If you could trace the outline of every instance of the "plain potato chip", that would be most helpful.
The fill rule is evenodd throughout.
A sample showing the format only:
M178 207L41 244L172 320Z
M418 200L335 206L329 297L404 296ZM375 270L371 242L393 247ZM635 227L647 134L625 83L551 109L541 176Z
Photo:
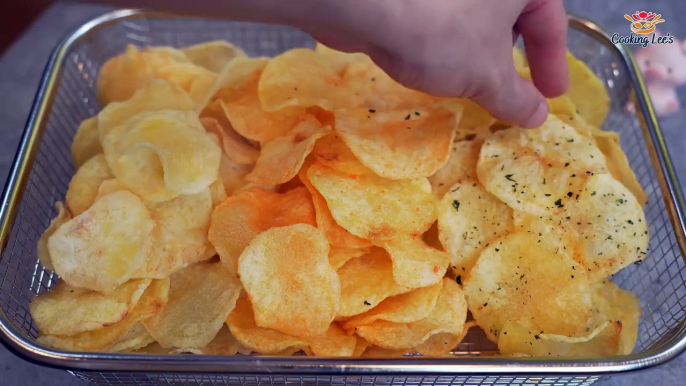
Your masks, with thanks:
M531 323L532 328L552 334L571 335L582 331L591 313L591 305L590 287L582 267L573 260L571 252L548 241L545 236L527 232L511 234L491 243L481 254L464 283L464 288L471 312L476 322L484 331L489 340L497 342L504 325L508 320L519 320Z
M398 285L402 287L415 288L428 286L439 282L445 274L451 259L450 255L446 252L438 250L427 245L420 237L401 234L394 235L396 236L375 241L376 244L382 247L390 254L393 265L393 278Z
M356 175L371 174L373 172L361 163L343 141L337 131L318 139L311 153L318 164L346 173Z
M148 210L140 198L127 191L118 191L102 197L86 211L60 226L48 240L48 249L56 273L67 283L73 286L85 288L104 293L110 292L134 276L143 265L151 244L150 236L155 224Z
M58 212L56 217L52 219L49 225L39 239L37 247L37 254L40 264L46 269L55 271L52 262L52 261L48 247L48 239L53 233L65 223L69 221L72 217L70 213L61 202L56 202L55 207Z
M59 282L47 292L40 294L33 299L29 305L30 312L34 322L42 333L53 335L74 335L82 332L96 330L116 323L124 319L135 306L143 293L150 284L151 280L131 280L119 287L110 294L106 294L71 286L62 281Z
M204 347L211 343L234 308L242 287L237 278L222 268L221 263L199 263L185 268L171 275L170 279L169 300L159 313L142 322L153 337L164 348L178 347Z
M72 215L76 216L82 213L90 207L94 202L101 184L105 180L114 177L108 166L104 154L98 154L83 164L77 171L70 182L65 200L68 208Z
M641 314L641 307L640 302L636 295L629 291L623 290L607 278L591 285L591 294L593 301L593 306L591 318L586 325L596 327L608 320L615 321L621 323L621 328L619 350L616 354L623 355L627 355L631 354L636 344L638 332L638 325Z
M97 81L97 98L101 106L105 106L112 102L123 101L128 99L140 88L149 82L151 77L145 57L140 52L134 45L128 44L124 53L111 58L104 63L98 74Z
M475 326L475 322L471 321L465 324L461 333L457 334L449 333L439 333L431 336L424 342L413 349L423 356L432 357L438 357L447 355L460 344L460 343L466 336L471 327Z
M238 258L251 241L260 233L274 227L280 227L300 223L316 225L314 210L309 194L305 188L298 188L283 194L266 191L257 187L239 192L229 197L215 208L212 215L208 236L209 241L216 249L222 261L230 272L236 272Z
M648 203L648 196L637 179L635 174L629 165L627 157L621 148L619 141L619 134L612 132L607 132L595 131L594 136L597 145L606 158L608 168L613 177L621 182L636 198L643 208Z
M567 55L567 63L569 67L569 88L566 94L571 100L579 111L579 115L587 122L596 127L601 127L610 109L610 98L607 89L603 83L587 65L568 52Z
M235 162L242 165L253 165L257 160L260 154L259 150L253 147L248 143L236 132L230 127L221 125L216 119L210 118L200 118L201 122L207 131L213 133L218 137L225 155Z
M392 274L393 270L391 260L387 253L381 248L374 248L367 254L350 260L337 270L340 282L341 291L340 296L340 308L336 318L348 317L364 313L379 304L393 292L395 285Z
M466 181L477 180L476 168L482 141L476 140L469 141L463 140L452 144L450 157L445 165L428 178L432 186L432 190L435 196L440 199L457 183Z
M364 98L351 87L344 87L345 81L338 71L338 67L331 62L323 55L318 55L314 50L304 48L290 50L272 59L264 69L258 87L259 99L264 110L275 111L294 106L301 107L319 106L326 110L331 111L341 108L355 107L361 104Z
M367 254L370 252L370 248L353 248L337 247L331 246L331 249L329 253L329 262L335 270L339 269L350 260Z
M244 178L248 181L259 184L271 185L282 184L295 177L313 148L316 140L328 134L331 130L329 126L324 126L313 116L303 116L302 121L295 126L289 133L266 143L262 147L256 165L252 172Z
M310 340L309 343L309 347L312 353L317 356L338 357L348 357L353 356L356 348L358 339L354 336L348 335L337 323L332 323L324 335Z
M456 134L457 124L461 114L442 109L416 108L402 110L380 111L372 109L336 110L335 115L337 132L359 161L380 176L391 179L411 179L431 176L448 161L453 140Z
M294 348L298 351L309 347L308 343L300 338L294 337L272 329L260 327L256 324L252 306L246 298L239 298L234 309L228 317L226 323L234 337L244 346L249 349L262 354L278 354L290 348Z
M98 130L98 118L96 116L83 120L79 126L76 133L71 146L71 151L76 171L88 160L94 156L103 152Z
M196 112L202 110L210 100L216 89L216 85L219 75L202 67L189 62L178 62L172 61L153 67L153 77L156 79L163 79L180 88L186 92L193 100Z
M586 179L593 173L601 173L606 171L605 159L593 140L582 136L555 116L549 115L547 120L541 127L534 129L513 128L497 132L485 142L481 150L477 168L479 180L487 190L513 208L541 216L547 216L560 212L568 200L580 192Z
M315 164L307 172L308 179L326 200L328 207L337 223L353 235L370 240L383 237L389 237L397 233L419 235L428 229L435 219L435 202L429 183L425 178L412 180L387 180L375 175L352 175L344 173Z
M451 257L451 266L456 275L467 275L477 260L481 251L493 241L509 233L512 227L512 210L476 182L466 180L451 187L438 204L438 219L439 235L441 242Z
M377 320L382 320L395 323L408 323L417 321L423 319L429 315L434 308L443 284L443 280L437 283L426 287L419 288L403 294L390 297L384 300L379 304L370 310L362 314L353 317L343 323L343 328L348 329L371 324Z
M314 337L325 333L339 309L341 293L341 287L338 275L328 261L329 246L323 232L308 224L296 224L283 227L272 228L261 233L250 242L239 257L238 272L241 281L254 307L256 324L262 327L271 328L292 335L302 337Z
M216 73L221 73L228 64L237 57L245 57L246 55L244 51L228 42L220 40L214 40L201 43L186 47L181 50L190 61L194 64Z
M231 333L227 325L223 324L219 331L209 344L203 347L189 347L179 348L171 350L171 354L184 354L207 355L234 356L240 352L246 352L246 355L250 354L251 350L244 348ZM162 347L158 346L163 350Z
M145 347L154 342L155 342L153 338L141 322L136 324L112 345L112 346L107 349L112 352L127 352L139 349L140 348Z
M591 332L581 336L572 337L538 332L536 329L527 328L525 324L519 322L507 321L504 326L498 344L501 355L506 356L517 354L523 354L535 357L548 357L553 356L569 358L588 358L619 355L619 344L622 327L621 323L606 321Z
M138 302L131 312L121 322L92 331L86 331L72 336L58 335L40 335L36 340L39 344L53 348L74 351L112 351L112 347L122 350L127 349L121 346L115 347L126 339L134 337L131 331L140 332L137 325L142 321L152 316L160 311L168 299L169 278L158 280L153 280L141 296Z

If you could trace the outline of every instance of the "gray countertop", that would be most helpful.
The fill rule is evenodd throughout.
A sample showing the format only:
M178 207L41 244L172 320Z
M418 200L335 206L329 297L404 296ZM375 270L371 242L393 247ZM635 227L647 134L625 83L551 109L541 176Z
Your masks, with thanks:
M58 3L44 13L0 59L0 95L2 99L0 106L0 182L5 180L11 164L35 94L41 74L51 51L61 38L72 29L95 16L107 12L109 8L77 4L66 4ZM0 383L4 386L34 385L73 386L88 384L60 370L42 368L19 359L0 345ZM627 27L623 15L646 7L646 1L628 0L564 0L569 11L590 17L609 30L622 30ZM663 366L642 372L621 375L597 384L608 386L636 386L649 384L655 386L684 384L686 377L686 354ZM685 129L686 111L661 120L661 125L681 181L686 181L686 162L681 162L686 151L686 137L681 133ZM669 32L681 38L686 38L686 24L677 22L678 16L686 16L686 0L654 0L650 2L651 11L661 13L667 21L663 33ZM686 102L686 95L681 91L681 100Z

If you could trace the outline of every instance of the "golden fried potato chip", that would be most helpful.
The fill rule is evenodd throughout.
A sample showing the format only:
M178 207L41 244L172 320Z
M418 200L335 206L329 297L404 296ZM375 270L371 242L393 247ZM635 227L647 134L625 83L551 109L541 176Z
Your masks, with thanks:
M71 148L72 157L74 162L75 169L77 170L88 160L94 156L103 152L98 130L98 120L97 116L95 116L82 121L78 128L72 143Z
M634 196L644 208L648 201L648 196L638 181L628 162L627 156L623 151L619 143L619 135L613 132L607 132L595 131L594 136L597 145L606 158L608 168L613 177L621 182Z
M414 348L421 355L429 357L438 357L447 355L460 344L460 343L466 336L471 327L475 326L475 322L471 321L465 324L461 333L457 334L449 333L439 333L431 336L424 342Z
M488 130L497 120L486 110L470 99L463 98L458 100L463 109L462 115L458 122L458 130L461 135L475 135L479 137L489 134Z
M621 269L645 257L649 242L648 226L644 212L640 204L627 188L608 174L597 174L590 177L578 197L563 208L561 213L553 218L554 222L561 224L563 228L571 233L576 247L575 258L583 267L590 281L594 282L617 272Z
M348 335L337 323L332 323L324 335L310 340L309 345L312 352L315 356L340 357L348 357L353 356L356 348L358 339L354 336Z
M207 104L216 90L218 78L217 74L202 67L189 62L169 62L153 68L153 77L156 79L163 79L180 88L186 92L193 100L196 112L202 110Z
M411 179L431 176L448 161L452 144L461 112L457 113L442 109L417 108L402 110L380 111L372 109L336 110L335 115L337 132L359 161L380 176L391 179Z
M597 127L601 127L610 109L610 98L607 89L603 83L587 65L568 52L567 55L567 63L569 67L569 88L566 94L571 100L579 111L579 115L587 122L592 125Z
M218 137L225 155L233 161L242 165L253 165L257 160L260 154L259 150L253 147L247 142L236 132L230 127L222 126L216 119L210 118L200 118L201 122L207 131L213 133Z
M395 323L411 323L423 319L429 315L434 308L443 284L442 280L437 283L426 287L419 288L403 294L389 297L373 308L366 312L353 317L344 322L342 326L346 329L350 329L365 325L369 325L378 320L382 320Z
M591 313L591 305L590 287L583 268L575 262L569 251L547 240L547 235L521 232L511 234L491 243L481 254L464 283L464 289L472 315L491 341L497 342L504 325L508 320L523 320L531 323L533 329L553 334L572 335L582 331Z
M519 48L515 47L513 47L513 57L514 65L515 69L523 69L527 67L528 67L527 59L525 55Z
M342 266L352 259L360 257L369 253L371 249L367 248L354 248L336 247L332 246L329 255L329 261L333 268L338 271Z
M219 331L209 344L203 347L189 347L179 348L171 350L170 354L184 354L207 355L234 356L240 352L247 352L248 355L252 350L249 350L243 347L231 333L227 325L224 323ZM162 347L158 346L163 350Z
M53 348L74 351L110 351L114 348L121 350L128 349L123 345L119 345L127 339L133 339L140 331L138 325L140 321L147 319L160 311L168 299L169 278L158 280L153 280L141 296L138 302L131 312L120 322L92 331L87 331L74 335L40 335L36 341L40 344ZM135 343L130 341L129 345Z
M596 327L608 320L619 322L621 323L621 328L619 350L616 354L623 355L630 355L633 351L637 340L638 328L638 324L641 314L641 307L639 299L632 292L621 289L614 283L607 278L591 285L591 293L593 304L593 313L587 325Z
M446 251L439 239L438 223L434 222L430 228L422 235L422 240L429 246L440 251Z
M113 176L107 164L103 154L98 154L83 164L77 171L70 182L65 201L70 212L75 216L79 215L89 208L94 202L101 184L105 180L112 178Z
M606 171L605 159L593 140L582 136L555 116L549 115L547 120L541 127L534 129L513 128L497 132L485 142L481 150L477 168L478 179L488 191L503 201L512 208L540 216L548 216L559 212L572 197L580 192L586 179L592 174Z
M260 327L256 324L252 306L247 298L239 298L234 309L228 317L226 323L234 337L244 346L249 349L262 354L278 354L290 348L294 348L298 351L309 347L308 343L300 338L294 337L272 329Z
M56 217L52 219L49 225L39 239L37 247L37 254L40 264L46 269L55 271L52 262L52 261L48 247L48 240L53 233L72 218L70 213L61 202L56 202L55 207L58 212Z
M159 313L142 322L153 337L164 348L178 347L205 347L215 338L228 316L234 308L237 299L242 289L241 284L235 276L229 273L218 263L199 263L187 267L171 275L170 279L169 300Z
M395 236L381 240L376 240L375 243L383 248L390 254L393 265L393 278L398 285L402 287L415 288L428 286L439 282L445 274L451 259L450 255L446 252L435 249L429 246L419 236L411 236L403 234L397 234Z
M212 208L216 207L216 206L227 198L226 191L222 180L223 179L219 178L208 187L210 192L212 204Z
M331 128L323 125L313 116L304 115L302 120L286 135L265 143L261 150L254 170L244 178L253 183L269 185L282 184L295 177L315 145L315 141L329 133Z
M535 357L548 357L553 356L571 358L586 358L619 355L619 344L622 327L621 323L606 321L591 332L574 337L540 332L536 329L527 328L525 324L515 321L507 321L504 326L498 342L498 347L502 356L507 356L518 354L523 354Z
M397 233L419 235L428 229L435 219L435 199L431 192L430 184L425 178L410 180L389 180L373 175L353 175L344 173L315 164L307 172L307 178L326 200L332 216L338 224L352 234L361 238L373 240L377 238L389 237Z
M439 238L451 257L451 267L457 275L467 275L477 260L482 250L490 243L502 236L507 235L512 227L512 210L497 198L488 192L479 184L472 181L466 180L452 186L439 203L437 211L438 215Z
M366 54L360 53L348 53L335 50L317 41L315 48L317 55L325 57L331 65L335 67L335 71L340 75L343 75L350 64L359 61L372 61Z
M145 85L150 81L151 75L148 66L144 57L134 45L129 44L123 53L107 60L99 71L97 79L97 98L101 106L105 106L112 102L124 101L130 98L137 90Z
M253 165L241 165L232 160L222 153L220 160L219 171L219 177L225 190L226 195L229 196L242 189L246 188L249 183L245 180L245 176L252 170Z
M116 323L124 319L135 306L145 290L150 285L151 280L130 280L119 287L111 293L106 295L98 292L70 286L61 280L52 289L35 297L30 303L29 308L34 322L42 333L53 335L74 335L82 332L96 330Z
M480 150L483 142L479 140L471 140L473 141L462 140L452 144L450 157L445 165L428 178L432 186L432 190L435 196L440 199L457 183L469 180L477 180L476 167Z
M352 357L361 357L365 350L366 351L371 345L371 344L362 338L356 335L352 335L356 338L356 344L353 352Z
M378 346L371 345L369 342L368 345L362 353L360 357L367 358L374 358L378 359L402 357L407 353L408 349L385 349Z
M435 334L443 333L460 334L463 330L467 313L467 305L461 288L453 280L445 278L434 308L425 318L411 323L395 323L379 320L364 326L360 326L355 329L358 335L374 345L388 349L408 350L421 344Z
M205 69L217 73L221 73L226 66L233 60L238 57L245 57L246 55L244 51L228 42L219 40L214 40L201 43L186 47L181 50L192 63Z
M112 291L135 275L143 264L148 253L151 243L150 235L155 225L150 213L140 198L127 191L118 191L105 196L96 201L89 209L60 226L48 240L48 250L56 272L67 284L106 293Z
M216 249L222 261L230 272L236 272L238 258L251 241L260 233L274 227L280 227L300 223L316 225L314 209L309 194L305 188L298 188L283 194L269 192L258 188L254 188L239 192L229 197L215 208L212 215L208 236L209 241Z
M340 297L340 308L336 318L344 318L364 313L376 306L393 293L395 285L392 274L393 268L389 255L382 248L374 248L367 254L350 260L337 270L340 281L341 292Z
M363 98L353 87L344 87L345 81L338 72L339 66L328 60L325 55L318 55L314 50L304 48L290 50L272 59L264 69L258 87L259 99L263 108L268 111L276 111L290 107L302 107L319 106L326 110L331 111L341 108L356 107L362 103Z
M371 174L373 172L361 163L343 141L338 133L334 132L317 140L311 154L313 155L317 163L339 171L345 173L356 175Z
M127 352L139 349L145 347L154 342L155 342L153 338L141 322L136 324L129 330L110 347L107 350L111 352Z
M240 255L238 269L240 279L254 307L256 324L262 327L271 328L291 335L309 338L324 334L338 312L341 294L341 287L338 275L328 261L329 246L323 232L308 224L297 224L265 230L255 237Z

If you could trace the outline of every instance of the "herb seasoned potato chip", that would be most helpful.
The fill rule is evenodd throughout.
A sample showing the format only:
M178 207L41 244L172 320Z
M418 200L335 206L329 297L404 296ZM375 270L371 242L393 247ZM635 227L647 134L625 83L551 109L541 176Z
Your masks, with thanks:
M222 268L221 263L199 263L185 268L171 275L170 279L169 300L159 313L142 322L157 342L164 348L179 347L203 347L211 343L234 308L242 287L237 278Z
M374 175L353 175L344 173L315 164L307 172L308 179L326 200L329 209L336 222L353 235L366 239L386 238L398 233L418 235L427 230L435 219L435 200L431 192L430 185L426 179L404 180L391 181Z
M632 353L636 343L638 331L638 324L641 313L641 308L639 300L634 293L619 288L615 283L607 279L591 284L591 293L593 304L592 315L587 325L592 326L599 326L609 320L621 323L621 328L619 350L612 355L628 355Z
M81 214L91 206L94 202L101 184L105 180L114 177L107 164L103 154L98 154L83 164L78 170L70 182L68 190L66 194L66 203L69 210L74 216Z
M437 357L447 355L460 344L460 343L466 336L471 327L475 326L474 321L466 322L462 332L458 334L448 333L439 333L431 336L424 342L413 349L423 356L432 357Z
M585 63L575 58L569 51L567 54L567 63L569 67L569 82L570 86L566 94L571 100L577 108L581 117L590 124L596 127L601 127L610 109L610 98L604 84L588 67Z
M75 169L79 169L83 164L94 156L103 152L98 130L98 119L96 115L81 122L73 140L71 147L72 158L73 158Z
M112 291L135 275L143 265L151 244L150 235L154 227L154 221L141 199L127 191L118 191L105 196L96 201L89 209L60 226L48 239L48 249L55 271L67 284L106 293Z
M431 176L448 161L460 114L442 109L417 108L403 110L379 111L372 109L336 110L335 115L337 132L356 157L366 166L380 176L391 179L412 179Z
M478 259L480 252L496 239L509 233L512 227L512 214L510 208L487 191L480 184L467 180L452 186L438 204L438 218L439 236L441 243L451 255L451 267L457 275L467 275Z
M497 132L485 142L481 150L477 168L478 179L487 190L513 208L541 216L548 216L560 212L569 199L580 192L586 179L592 174L606 172L604 158L592 139L581 136L570 126L550 114L547 120L541 127L534 129L513 128Z
M217 73L221 73L228 64L237 57L244 57L246 56L243 50L225 41L216 40L201 43L186 47L181 50L192 63L205 69Z
M222 261L230 272L236 272L238 258L251 241L260 233L274 227L280 227L300 223L316 225L314 208L306 188L298 188L282 194L266 191L257 187L239 192L229 197L213 210L208 236L209 241L216 249Z
M37 254L40 264L46 269L54 271L50 254L47 243L50 236L65 223L69 221L72 217L70 213L61 202L56 202L55 207L58 212L57 216L53 219L51 221L47 229L43 233L38 241L37 250Z
M463 140L452 144L450 157L445 165L428 178L435 196L440 199L456 184L461 182L477 180L476 168L482 141L476 140L469 141Z
M331 249L329 253L329 261L333 268L336 270L340 269L342 266L350 260L367 254L370 252L370 248L344 248L331 246Z
M393 278L400 287L415 288L428 286L439 282L445 274L451 259L450 255L446 252L435 249L427 245L420 237L402 234L398 234L393 237L374 241L376 244L382 247L390 254L393 265Z
M338 133L334 132L317 140L311 153L318 164L337 170L341 172L356 175L371 174L373 172L361 163L353 153L343 141Z
M638 181L635 174L629 165L628 160L619 143L619 134L612 132L607 132L595 131L594 136L597 145L606 158L608 168L613 177L618 180L631 192L641 205L643 209L648 201L648 196Z
M314 355L334 357L334 356L345 357L353 356L358 340L355 336L348 335L338 324L332 323L324 335L310 340L309 344L309 348Z
M341 285L340 308L336 317L347 317L361 314L375 307L393 292L395 285L392 274L393 270L391 260L387 253L382 248L374 248L367 254L351 259L337 270Z
M222 126L216 119L210 118L201 118L200 120L207 131L217 135L225 155L234 162L243 165L253 165L257 160L260 154L259 150L253 147L248 143L237 133L230 127Z
M464 282L464 289L472 315L491 341L497 342L506 322L510 320L519 320L530 322L532 328L552 334L571 335L581 332L591 314L591 290L583 268L573 260L571 250L563 248L534 233L518 233L511 234L491 243L489 247L484 250Z
M238 268L239 277L254 307L256 324L262 327L271 328L295 336L311 338L325 333L339 309L341 293L341 287L338 275L328 261L329 246L323 232L308 224L297 224L266 230L253 239L240 256Z
M50 291L38 295L31 302L29 307L33 320L42 333L53 335L74 335L82 332L96 330L116 323L124 319L136 305L143 293L150 284L151 280L131 280L119 287L110 294L106 294L71 286L62 281L58 282Z
M228 317L226 323L234 337L244 346L253 351L263 354L278 354L290 348L295 348L298 350L308 348L309 344L303 339L288 335L273 329L260 327L256 324L252 306L247 298L239 298L234 309Z

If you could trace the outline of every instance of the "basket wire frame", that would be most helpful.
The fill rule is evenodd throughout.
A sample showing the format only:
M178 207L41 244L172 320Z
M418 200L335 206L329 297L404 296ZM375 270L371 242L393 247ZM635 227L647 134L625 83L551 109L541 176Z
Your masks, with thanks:
M129 42L138 46L163 45L178 47L221 38L240 46L251 56L273 56L292 48L313 47L315 42L304 32L288 27L236 22L150 16L146 17L125 18L90 31L67 52L53 102L19 206L8 244L0 256L0 309L13 327L30 340L35 340L38 331L30 316L28 305L34 296L49 289L58 278L55 274L44 269L37 260L36 247L38 239L56 213L54 202L63 201L74 170L70 149L71 141L81 121L96 114L100 109L95 96L95 81L100 66L109 58L122 52ZM588 64L607 86L612 101L610 113L603 129L620 132L622 146L639 181L649 195L649 201L645 209L651 235L648 253L642 264L632 265L613 276L613 280L623 288L635 292L641 301L642 311L636 353L659 348L673 342L686 320L686 268L675 235L679 230L672 225L646 141L643 136L639 119L625 108L634 90L627 68L620 56L589 34L570 29L569 49L579 58ZM357 385L361 386L494 385L589 385L598 380L597 376L564 377L496 376L325 376L226 375L188 374L159 374L71 371L77 377L105 385L230 385L251 386L274 385ZM496 347L485 339L483 333L474 331L453 351L456 356L492 356L497 352Z

